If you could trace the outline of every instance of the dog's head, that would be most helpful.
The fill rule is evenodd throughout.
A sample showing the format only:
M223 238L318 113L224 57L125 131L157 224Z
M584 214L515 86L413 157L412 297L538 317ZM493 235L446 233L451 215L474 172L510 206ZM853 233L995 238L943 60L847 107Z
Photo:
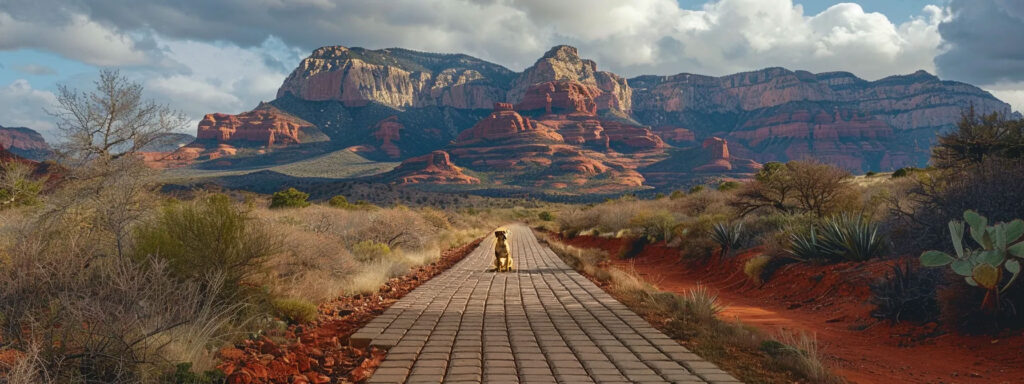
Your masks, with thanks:
M497 230L499 231L495 231L495 237L500 240L504 240L507 238L507 234L506 231L502 230Z

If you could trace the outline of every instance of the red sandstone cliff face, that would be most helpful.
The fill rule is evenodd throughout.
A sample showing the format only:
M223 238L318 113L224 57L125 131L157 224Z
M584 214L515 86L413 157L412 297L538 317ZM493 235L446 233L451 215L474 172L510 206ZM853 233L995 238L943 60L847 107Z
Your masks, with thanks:
M539 84L554 82L574 83L585 89L594 106L595 111L613 110L628 114L632 104L632 90L625 79L609 72L597 71L594 61L579 58L576 48L563 45L554 47L546 53L531 67L527 69L514 80L506 98L513 103L528 103L523 109L542 103L544 99L528 99L530 90ZM590 110L589 105L582 109Z
M649 124L681 127L705 137L712 135L727 136L746 155L760 161L782 161L794 159L813 158L853 170L887 170L909 165L924 165L937 132L952 129L962 110L971 104L985 112L1011 113L1009 106L976 87L961 83L943 81L923 71L904 76L896 76L869 82L843 72L815 74L778 68L768 69L719 77L682 74L671 76L643 76L629 80L634 89L633 107L636 118Z
M502 67L463 55L443 55L392 49L375 51L337 46L318 48L297 67L284 82L278 92L278 97L290 94L305 100L315 101L334 100L342 102L346 107L358 107L373 102L397 108L409 107L448 106L463 109L485 109L504 98L504 91L500 85L512 72Z
M221 144L229 144L242 143L250 145L267 146L297 144L303 142L303 136L319 133L318 129L309 123L271 107L266 107L236 115L217 113L206 115L198 125L197 140L211 140Z
M458 167L451 161L450 156L447 152L438 150L425 155L408 159L404 161L388 174L396 183L403 184L434 183L439 184L477 184L481 181L474 177L464 174L462 168Z
M0 126L0 145L13 154L28 159L38 161L44 160L52 154L52 149L40 134L34 130L28 128L18 127L4 127Z

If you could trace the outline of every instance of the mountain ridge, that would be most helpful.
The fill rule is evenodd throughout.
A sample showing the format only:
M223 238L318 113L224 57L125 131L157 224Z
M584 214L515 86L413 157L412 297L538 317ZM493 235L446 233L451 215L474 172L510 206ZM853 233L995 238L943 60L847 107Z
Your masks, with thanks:
M636 168L667 170L667 165L653 166L652 160L671 161L682 169L675 174L684 182L692 162L680 160L683 155L665 156L669 147L701 151L706 140L718 137L731 153L755 163L815 158L855 171L881 171L924 164L937 134L953 128L962 110L972 105L980 112L1013 113L1010 106L978 87L965 83L940 79L924 70L867 81L845 70L817 73L776 67L719 76L686 73L624 77L598 68L597 62L580 57L577 49L564 44L553 47L522 72L464 54L441 54L394 48L375 50L330 46L317 48L283 81L276 99L266 103L326 134L332 146L358 148L361 154L371 159L397 161L426 155L441 150L450 152L452 161L476 171L472 153L489 153L489 158L513 147L457 144L462 134L485 122L499 131L516 119L527 119L537 124L535 129L514 128L506 133L524 141L541 140L536 132L550 132L561 137L562 150L525 155L550 171L530 173L546 180L527 180L527 173L515 180L524 185L562 186L557 168L569 174L614 168L621 175L628 174L629 182L608 184L632 187L644 184L644 177L636 178ZM231 139L219 141L217 151L230 154ZM578 166L556 161L567 155L576 156ZM288 139L282 145L303 145L302 139ZM625 161L629 153L642 153L638 160ZM585 175L579 174L566 178L578 182ZM503 156L512 158L524 153L508 152ZM731 167L704 167L729 171Z

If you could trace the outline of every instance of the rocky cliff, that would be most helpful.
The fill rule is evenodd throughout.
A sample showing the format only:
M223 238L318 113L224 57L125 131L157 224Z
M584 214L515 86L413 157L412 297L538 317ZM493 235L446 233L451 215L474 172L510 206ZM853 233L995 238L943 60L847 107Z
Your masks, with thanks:
M36 131L28 128L20 127L6 127L0 126L0 145L9 151L13 154L30 160L39 161L45 160L52 156L53 152L50 146L40 134Z
M196 155L200 158L230 156L238 145L271 146L305 144L302 132L322 132L338 149L357 145L369 159L393 161L420 157L444 148L459 165L476 170L516 174L496 181L551 187L593 185L595 180L628 189L643 184L648 171L683 179L688 175L721 173L740 176L762 162L814 158L856 171L889 170L909 165L924 166L937 133L952 129L962 110L973 104L980 112L1011 113L1009 105L973 85L941 80L923 71L868 82L847 72L814 73L773 68L718 77L682 73L668 76L641 76L628 79L599 69L595 62L581 57L574 47L561 45L552 48L521 73L467 55L426 53L394 48L377 50L331 46L315 50L284 80L276 99L251 112L235 115L209 115L200 125L199 141L211 143Z
M634 88L633 112L636 119L647 124L685 128L699 137L715 135L731 138L741 152L760 161L781 161L812 157L853 170L889 170L909 165L922 165L926 163L937 133L952 129L964 109L973 104L979 111L1011 114L1010 106L986 92L968 84L942 80L923 71L903 76L893 76L875 81L867 81L845 72L815 74L804 71L791 71L781 67L718 77L684 74L669 76L642 76L628 80Z
M485 109L504 98L504 90L513 73L504 67L464 55L449 55L418 52L400 49L368 50L361 48L348 48L340 46L318 48L298 66L285 80L278 92L278 97L290 94L304 100L315 101L335 100L347 107L357 107L375 103L397 108L436 106L448 106L461 109Z
M267 104L262 104L254 110L236 115L219 113L207 114L199 123L196 137L197 141L210 141L220 144L234 144L239 143L250 146L269 146L295 144L325 140L326 138L315 125L282 111L277 108Z

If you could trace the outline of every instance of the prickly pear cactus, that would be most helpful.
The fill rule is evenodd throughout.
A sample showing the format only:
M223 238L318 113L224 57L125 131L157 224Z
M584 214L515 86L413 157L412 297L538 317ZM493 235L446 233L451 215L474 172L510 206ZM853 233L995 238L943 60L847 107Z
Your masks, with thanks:
M1006 223L989 224L987 219L971 209L964 213L964 221L953 220L948 224L955 255L950 255L944 252L933 250L924 252L920 257L921 265L928 267L941 267L948 266L957 274L963 277L968 284L988 290L983 306L994 305L998 310L998 295L1004 292L1015 283L1021 272L1021 259L1024 259L1024 241L1018 242L1024 234L1024 221L1019 219ZM971 238L978 247L966 247L964 241L964 235L967 228ZM1010 278L1000 286L1005 277L1004 273L1009 273Z

